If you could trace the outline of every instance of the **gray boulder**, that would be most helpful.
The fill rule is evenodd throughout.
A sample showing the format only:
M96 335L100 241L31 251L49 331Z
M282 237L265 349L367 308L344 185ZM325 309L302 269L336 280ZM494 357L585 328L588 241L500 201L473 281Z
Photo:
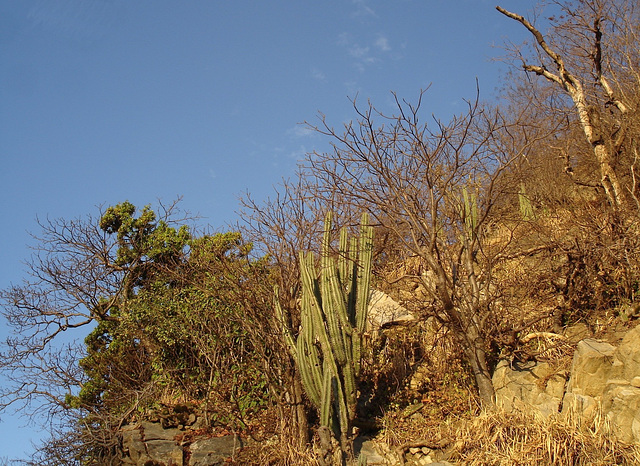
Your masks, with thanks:
M210 438L197 440L192 443L190 447L190 466L215 466L224 464L227 458L232 457L237 450L241 449L244 445L242 439L232 435Z

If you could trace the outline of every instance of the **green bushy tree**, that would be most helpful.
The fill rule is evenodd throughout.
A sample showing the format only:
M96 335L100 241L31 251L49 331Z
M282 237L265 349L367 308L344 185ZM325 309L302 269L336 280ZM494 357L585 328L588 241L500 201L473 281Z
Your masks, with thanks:
M46 221L29 269L34 280L2 291L4 316L13 327L15 336L7 341L0 368L13 386L1 393L2 408L13 406L32 412L42 409L52 418L59 418L68 434L43 447L42 451L69 451L68 461L81 463L89 458L100 462L117 450L116 434L118 427L141 415L159 401L188 401L211 414L210 419L241 428L248 416L266 404L268 392L261 360L247 336L247 322L242 313L247 304L238 299L249 279L269 279L264 260L250 259L251 245L243 241L240 234L231 232L195 237L182 219L175 219L175 206L163 207L160 217L148 206L138 209L128 201L105 209L98 218ZM62 347L57 342L70 331L79 328L91 329L85 340ZM69 449L59 442L65 438Z

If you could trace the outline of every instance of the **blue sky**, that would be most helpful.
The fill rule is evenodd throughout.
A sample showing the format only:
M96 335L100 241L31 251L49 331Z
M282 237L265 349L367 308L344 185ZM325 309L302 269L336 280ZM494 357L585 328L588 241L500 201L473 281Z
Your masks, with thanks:
M202 221L218 229L235 220L238 195L248 191L260 200L284 177L290 176L303 153L327 148L327 141L298 124L305 120L314 121L320 110L336 126L354 117L349 96L390 109L392 90L410 101L431 84L424 103L426 111L444 118L464 108L463 98L473 98L478 78L483 99L492 100L506 66L491 59L503 53L491 44L501 45L506 37L520 43L526 36L520 27L495 11L495 3L483 0L331 0L327 1L107 0L0 0L0 218L0 288L6 288L24 277L22 261L29 256L30 232L37 232L36 217L71 218L97 213L96 207L128 200L140 206L183 196L182 207L205 217ZM40 433L14 416L3 415L0 425L0 456L21 456ZM526 0L507 0L498 4L524 14L534 3ZM4 340L7 333L3 323L0 334Z

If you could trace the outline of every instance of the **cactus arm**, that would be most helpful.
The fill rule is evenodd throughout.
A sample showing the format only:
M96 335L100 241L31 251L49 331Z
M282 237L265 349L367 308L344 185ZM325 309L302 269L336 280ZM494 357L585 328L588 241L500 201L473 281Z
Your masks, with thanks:
M301 335L298 339L297 344L297 351L298 357L296 360L304 388L311 402L316 406L320 406L322 397L322 386L318 384L322 379L322 375L320 369L320 363L314 346L307 341L306 337Z
M361 220L361 228L357 274L356 324L359 334L363 333L365 329L368 308L370 289L372 266L373 240L373 229L369 224L368 214L364 213Z
M332 350L339 364L343 365L347 363L347 354L345 348L344 322L340 316L343 311L344 303L341 303L340 291L335 288L339 282L337 278L336 271L332 266L323 270L322 289L324 304L323 311L327 324L328 335Z
M339 278L342 283L350 283L350 270L351 260L350 256L348 232L344 227L340 230L339 253L338 258L339 274Z
M347 298L338 277L337 273L335 269L330 269L326 271L328 273L327 282L329 286L326 292L332 307L326 309L327 319L332 325L329 327L331 335L331 341L339 361L341 365L347 364L351 359L351 341L353 330L347 314Z
M353 237L350 241L349 257L350 261L349 281L348 310L350 323L356 328L358 328L356 316L357 312L357 290L358 262L358 250L359 243L358 238Z
M531 221L536 219L536 217L534 209L530 199L526 192L526 188L522 182L518 195L520 210L522 216L525 221Z
M320 424L324 426L331 426L332 414L332 399L334 398L333 383L333 379L335 376L327 365L325 363L322 392L322 399L320 407Z
M356 413L357 397L356 376L355 372L356 368L355 360L353 364L348 364L343 367L344 391L346 411L350 420L354 418Z
M340 434L347 434L350 427L350 412L348 408L346 390L339 377L334 377L333 382L336 390L335 403L338 415L339 429L333 429L339 431Z
M373 242L373 229L369 224L368 214L364 213L361 220L361 231L359 240L358 257L357 264L354 260L355 289L353 294L356 296L354 305L355 311L356 334L352 338L352 359L354 363L354 378L360 376L361 366L362 336L365 330L369 303L372 266Z

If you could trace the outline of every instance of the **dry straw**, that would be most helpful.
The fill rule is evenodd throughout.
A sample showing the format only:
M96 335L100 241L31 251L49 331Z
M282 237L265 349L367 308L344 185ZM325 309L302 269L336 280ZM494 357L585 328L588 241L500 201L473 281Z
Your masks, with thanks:
M454 440L448 452L452 461L468 465L559 465L633 465L640 464L640 448L636 445L630 445L617 440L611 432L609 425L604 417L598 416L588 422L575 417L560 415L548 417L521 412L509 413L501 411L494 411L484 413L475 418L452 424L449 434Z

